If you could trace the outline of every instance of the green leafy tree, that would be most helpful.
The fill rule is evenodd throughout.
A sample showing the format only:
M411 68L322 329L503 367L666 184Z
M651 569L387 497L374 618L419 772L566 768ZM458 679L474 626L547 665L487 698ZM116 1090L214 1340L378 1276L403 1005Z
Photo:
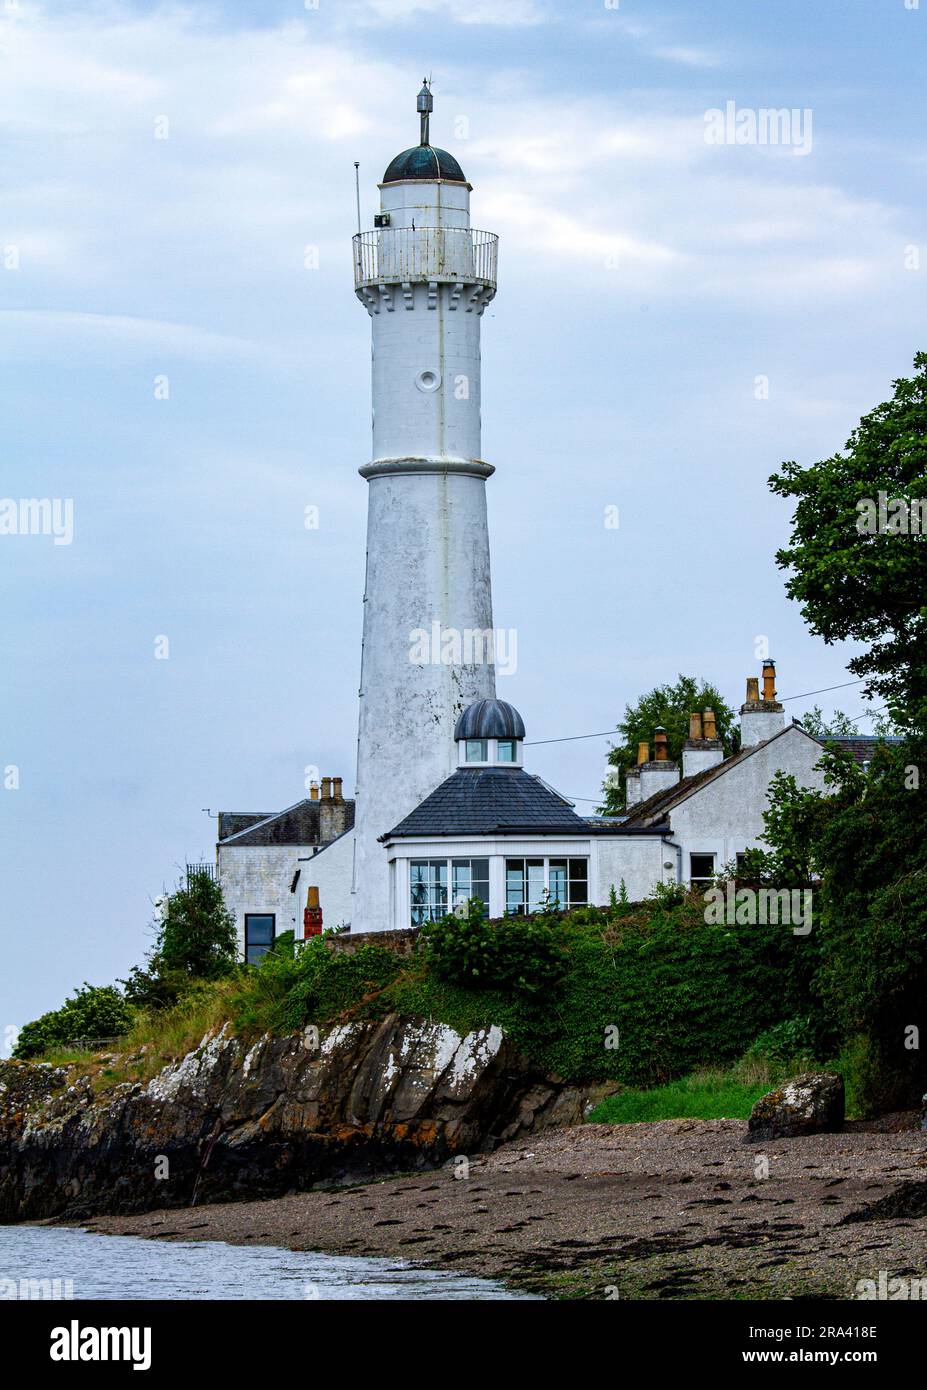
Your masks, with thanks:
M230 973L237 965L237 935L233 918L224 905L220 886L208 873L192 873L163 902L154 948L143 967L135 967L123 984L128 999L137 1007L157 1009L171 1005L192 982L217 979Z
M622 811L626 804L626 773L636 762L639 742L646 741L652 745L655 729L659 726L666 728L669 756L675 760L681 758L683 744L688 737L690 713L711 709L715 712L718 734L722 741L726 757L738 749L739 734L733 709L728 706L715 686L699 678L680 674L676 682L659 686L642 696L635 705L626 707L624 716L617 726L622 741L609 751L608 762L612 768L603 784L604 802L601 809L604 814L614 815Z
M116 986L93 987L87 982L70 996L61 1008L42 1015L39 1019L26 1024L20 1031L13 1055L24 1060L38 1055L49 1048L74 1042L117 1037L127 1032L133 1021L133 1010Z
M921 784L927 768L927 740L915 739L904 743L876 745L867 774L843 750L832 748L821 757L827 781L827 792L798 788L793 779L780 773L773 779L763 838L770 848L759 866L769 882L785 887L796 887L808 873L821 880L815 897L814 928L806 947L813 969L813 991L819 1011L819 1023L836 1037L864 1039L868 1069L860 1099L871 1112L917 1104L927 1084L927 1071L919 1044L927 1029L927 794Z
M903 730L927 730L927 542L914 527L927 508L916 506L927 498L927 352L914 357L915 376L894 381L894 396L862 418L842 452L806 467L790 461L769 479L772 492L795 502L790 544L777 553L777 564L791 573L786 586L789 596L798 602L809 629L830 644L850 639L866 644L866 650L849 661L849 670L866 679L865 695L882 700ZM877 516L880 492L888 505L901 498L904 509L886 505L881 517Z
M800 721L806 732L819 739L855 736L860 732L855 720L840 710L836 710L829 718L825 719L823 712L819 706L814 706L801 716Z

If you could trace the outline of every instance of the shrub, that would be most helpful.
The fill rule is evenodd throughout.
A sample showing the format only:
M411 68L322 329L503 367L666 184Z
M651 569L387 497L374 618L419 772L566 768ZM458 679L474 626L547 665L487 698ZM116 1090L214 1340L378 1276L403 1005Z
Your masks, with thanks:
M48 1012L36 1020L26 1024L20 1032L14 1052L15 1057L24 1059L36 1056L49 1047L79 1040L115 1037L126 1033L132 1025L134 1014L121 992L114 986L95 987L86 982L57 1010Z
M452 983L476 988L509 990L524 995L533 995L554 985L564 973L565 961L553 914L547 913L524 917L510 917L492 921L484 917L481 901L471 898L463 915L450 914L423 927L421 936L426 960L437 976Z

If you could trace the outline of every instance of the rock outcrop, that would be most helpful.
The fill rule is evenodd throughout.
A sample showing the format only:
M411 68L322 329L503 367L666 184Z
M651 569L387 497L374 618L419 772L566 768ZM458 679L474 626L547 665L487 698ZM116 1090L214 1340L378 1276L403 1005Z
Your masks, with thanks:
M148 1081L95 1093L89 1079L45 1065L0 1062L0 1221L136 1211L220 1200L273 1196L321 1183L344 1181L437 1165L457 1154L475 1153L546 1126L578 1123L582 1117L585 1093L538 1070L516 1051L497 1026L461 1036L447 1026L391 1015L381 1022L338 1026L319 1038L314 1030L282 1038L264 1037L250 1047L224 1030L205 1037L198 1048Z
M758 1142L840 1130L845 1121L845 1093L843 1078L837 1072L802 1073L760 1098L754 1105L749 1121L747 1142Z

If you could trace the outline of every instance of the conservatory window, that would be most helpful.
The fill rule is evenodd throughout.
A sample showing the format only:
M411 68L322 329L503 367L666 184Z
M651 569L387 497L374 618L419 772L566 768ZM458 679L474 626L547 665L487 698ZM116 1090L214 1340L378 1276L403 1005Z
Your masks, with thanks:
M451 864L452 886L452 904L455 908L473 898L479 899L483 905L483 916L489 917L489 858L477 859L452 859Z
M434 860L410 861L411 924L418 927L426 922L435 921L447 914L448 908L448 861Z

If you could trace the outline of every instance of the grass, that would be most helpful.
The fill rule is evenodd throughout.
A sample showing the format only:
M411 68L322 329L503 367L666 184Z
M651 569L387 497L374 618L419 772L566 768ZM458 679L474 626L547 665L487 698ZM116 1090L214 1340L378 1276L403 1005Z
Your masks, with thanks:
M660 1087L649 1089L627 1089L605 1099L588 1117L590 1122L620 1124L683 1118L718 1119L747 1119L756 1101L770 1089L772 1083L767 1075L765 1079L743 1080L740 1070L728 1071L702 1070Z

